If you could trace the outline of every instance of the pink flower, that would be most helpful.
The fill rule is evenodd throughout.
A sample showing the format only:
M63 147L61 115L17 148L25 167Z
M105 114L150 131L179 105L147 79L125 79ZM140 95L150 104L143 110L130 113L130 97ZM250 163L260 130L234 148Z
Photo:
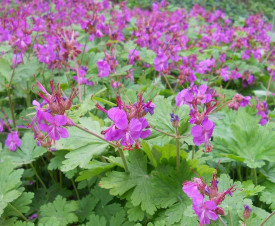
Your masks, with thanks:
M243 96L239 94L235 94L235 95L232 99L232 100L228 105L228 107L233 109L234 110L238 110L239 107L244 107L248 105L250 101L251 97L249 96Z
M213 131L215 127L215 126L214 122L210 121L207 117L202 121L201 125L197 125L195 126L191 129L191 133L194 138L193 139L194 144L198 146L203 143L205 143L205 146L207 150L209 147L210 142L209 141L212 135Z
M130 50L129 53L128 57L129 59L129 64L130 64L134 65L134 61L139 60L139 58L140 54L138 50L134 49L132 50Z
M159 72L162 72L168 69L168 57L163 53L159 53L161 54L158 54L156 58L154 60L155 70Z
M45 112L43 114L43 118L48 124L40 123L39 125L39 129L45 132L47 132L49 137L54 140L58 140L62 137L63 138L68 138L69 134L66 128L60 127L67 124L67 119L66 117L62 115L57 115L53 116L49 113Z
M107 61L103 60L98 60L97 64L98 68L98 72L99 72L98 76L101 78L104 77L108 77L110 75L111 69L111 68Z
M1 118L0 120L0 133L3 132L4 128L4 122Z
M139 118L141 119L132 118L129 122L128 120L126 112L122 110L117 107L110 109L107 114L110 119L115 123L105 131L105 139L111 141L118 141L120 140L121 145L126 146L124 147L129 147L133 145L135 141L141 138L143 139L149 136L151 132L150 130L143 130L149 126L149 125L146 119L144 118Z
M14 152L17 148L18 147L22 146L21 145L21 139L20 141L18 132L11 131L13 132L9 133L7 138L5 142L5 144L8 148L9 149Z
M204 199L203 195L200 195L193 199L193 209L198 216L199 220L201 225L205 225L210 224L210 219L214 221L215 221L218 219L218 215L214 211L217 207L216 203L213 201L204 201Z

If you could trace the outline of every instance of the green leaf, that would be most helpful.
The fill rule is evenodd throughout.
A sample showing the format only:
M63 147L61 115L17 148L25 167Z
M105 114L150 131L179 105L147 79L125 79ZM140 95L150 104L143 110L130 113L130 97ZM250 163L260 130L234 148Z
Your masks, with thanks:
M99 199L99 203L97 205L95 209L95 213L100 216L104 216L105 218L106 219L110 219L112 215L113 216L119 211L123 209L120 204L116 202L111 202L113 201L113 197L109 194L108 190L102 189L102 188L98 186L91 190L91 194Z
M104 217L93 214L91 216L90 214L89 221L90 222L86 223L86 226L106 226L107 224L107 222L105 218Z
M10 64L6 59L2 58L0 58L0 76L4 77L7 82L9 82L11 77L12 71Z
M55 225L59 225L61 226L73 223L78 221L78 217L76 216L75 212L78 208L77 202L75 201L68 201L60 196L57 196L54 202L41 206L40 210L40 214L39 223L44 224L48 223L49 221L51 222L55 222L54 226Z
M158 96L154 99L154 103L156 106L155 111L153 116L148 116L147 118L150 125L169 134L174 135L175 133L175 129L172 125L171 120L170 113L174 113L179 116L180 120L180 130L181 135L186 135L185 133L187 129L184 125L188 116L189 110L188 106L182 106L178 108L177 107L175 112L173 111L174 109L172 106L172 101L173 97L165 98L162 96ZM145 141L152 145L154 145L163 146L168 143L172 140L175 141L175 138L168 136L157 131L153 129L152 128L152 133L148 139Z
M139 206L140 204L142 210L147 212L147 213L152 215L156 211L156 207L153 203L152 197L154 193L154 190L152 186L151 179L150 175L147 174L147 161L146 157L141 152L133 151L129 152L128 165L130 173L128 174L120 172L114 171L106 174L107 176L102 179L100 183L102 188L110 189L110 194L115 195L123 195L124 193L134 187L133 193L131 195L131 201L134 206Z
M11 202L18 198L22 193L22 189L18 188L21 184L21 178L23 173L23 169L14 170L14 169L13 165L11 161L7 159L3 161L2 162L0 158L0 216L1 216L6 206Z
M89 170L85 170L80 172L80 176L77 177L76 181L80 181L84 180L89 179L102 173L113 168L116 165L114 164L101 162L94 160L93 161L87 164L86 167Z
M273 212L275 209L275 184L270 182L266 182L262 185L265 186L265 190L260 194L260 200L265 203L271 206L270 207L270 208Z
M198 225L198 217L193 213L188 212L188 210L192 210L192 206L191 201L189 198L185 198L182 202L174 204L173 206L169 208L164 211L162 211L156 219L156 224L159 224L164 221L164 225L178 225L185 226L194 225Z
M267 164L263 166L260 170L261 173L270 181L274 183L275 183L275 163L267 163Z
M89 217L93 212L96 206L99 201L99 199L97 197L89 195L85 196L87 197L82 198L79 202L78 206L79 206L77 211L76 213L80 220L83 221L86 219L90 218Z
M142 210L140 206L132 206L134 205L130 202L128 202L127 201L126 206L128 209L127 208L127 213L129 221L135 222L137 221L141 221L143 220L145 216L145 212L143 211Z
M256 118L251 116L243 110L240 109L238 112L234 112L236 118L234 122L230 125L230 131L226 134L215 134L214 139L214 151L215 151L228 158L234 159L238 161L244 162L248 167L253 168L260 167L264 165L264 160L271 162L275 162L274 148L275 144L275 140L270 135L274 128L274 123L269 127L265 126L265 127L259 125ZM227 139L222 137L228 135Z
M37 146L36 141L37 140L33 139L33 133L29 132L25 133L21 141L21 145L19 149L14 152L9 151L5 151L4 154L4 156L8 157L11 159L15 166L21 166L25 164L29 164L34 161L39 157L43 155L46 151L47 153L47 149L40 146L40 147Z
M110 226L114 225L125 226L133 226L134 224L135 223L125 222L127 221L126 214L124 210L122 210L118 212L113 216L111 218L109 224Z
M140 51L140 56L141 58L144 62L152 65L154 62L155 57L156 59L156 53L153 51L146 48L141 48Z
M246 181L242 182L243 192L245 193L246 197L250 197L256 195L260 192L262 192L265 188L264 186L260 186L260 185L255 186L251 180Z
M30 209L30 205L32 202L33 196L34 198L34 193L30 192L23 192L21 195L21 196L11 203L13 207L14 207L22 213L25 214L26 212L27 214ZM20 216L14 209L9 206L6 207L2 216L5 218L12 216Z
M48 168L49 170L53 170L60 169L62 164L62 160L63 161L65 160L65 156L67 153L67 151L61 150L58 151L52 154L55 156L51 159L49 165L48 163Z
M108 144L100 139L79 129L75 127L69 127L68 130L70 137L67 139L60 140L57 144L57 149L59 150L63 149L70 150L65 156L66 161L65 159L62 163L61 170L64 172L71 170L79 166L79 167L84 168L90 161L94 156L99 156L103 154L107 151ZM95 133L100 134L101 129L98 122L94 121L90 118L82 118L78 120L82 126L91 131Z

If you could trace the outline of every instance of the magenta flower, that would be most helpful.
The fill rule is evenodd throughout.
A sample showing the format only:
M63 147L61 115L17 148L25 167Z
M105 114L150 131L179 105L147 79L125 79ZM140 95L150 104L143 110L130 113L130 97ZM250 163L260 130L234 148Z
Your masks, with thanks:
M143 118L138 119L134 118L129 121L128 120L126 112L122 110L117 107L110 109L107 114L110 119L115 123L105 131L105 139L111 141L118 141L120 140L121 145L128 147L133 145L135 141L141 138L143 139L149 136L151 132L150 130L143 130L149 126L147 120Z
M215 127L215 126L214 122L210 121L207 117L202 121L201 125L197 125L195 126L191 129L191 133L194 138L193 139L194 144L198 146L203 143L205 143L205 146L207 150L210 144L209 141L212 135L213 131Z
M266 125L269 119L268 114L269 110L268 112L268 106L266 102L267 101L260 102L257 98L258 103L256 105L256 109L258 110L257 115L260 115L261 117L261 121L260 119L259 124L263 126Z
M192 101L194 97L192 91L188 89L183 89L182 91L177 94L176 99L176 104L179 108L182 105L186 105L184 104L191 106L190 104Z
M4 128L4 122L1 118L0 120L0 133L3 132Z
M11 131L13 132L9 133L7 139L6 138L5 144L8 148L9 149L14 152L15 150L16 152L17 147L20 147L21 145L21 140L20 140L18 132Z
M97 64L98 68L98 72L99 72L98 76L101 78L104 77L108 77L110 75L111 69L111 68L107 61L103 60L98 60Z
M46 132L50 138L54 140L58 140L62 137L63 138L68 138L69 134L66 128L60 126L63 126L67 124L67 119L66 117L62 115L57 115L53 116L49 113L45 112L43 114L43 120L50 124L39 123L39 129L42 131Z
M130 50L128 56L129 60L129 64L135 65L134 64L135 59L136 60L140 60L139 59L140 54L138 50L134 49L132 50Z
M194 182L187 181L183 183L183 187L182 189L186 194L188 197L192 198L192 199L197 197L201 195L198 189L198 184Z
M159 72L162 72L168 69L168 57L163 53L159 53L161 54L158 54L156 58L154 60L155 70Z
M238 110L239 107L245 107L249 104L251 97L249 96L243 96L239 94L235 94L235 95L232 99L230 103L229 102L228 107L233 109L234 110Z
M210 223L210 219L214 221L215 221L218 219L218 215L214 212L217 207L216 203L213 201L204 201L204 199L203 195L200 195L193 199L193 209L198 216L200 224L203 225L211 224Z

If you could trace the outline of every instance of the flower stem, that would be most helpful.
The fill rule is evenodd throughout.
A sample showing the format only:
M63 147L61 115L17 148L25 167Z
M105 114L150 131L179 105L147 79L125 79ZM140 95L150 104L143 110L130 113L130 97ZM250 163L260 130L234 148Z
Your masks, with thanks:
M230 225L233 226L232 218L230 210L228 210L228 214L230 219Z
M106 140L102 137L95 133L87 129L76 124L74 124L74 126L92 135L106 142L115 148L119 147L117 146L119 145L117 145L112 142Z
M127 173L129 173L129 171L128 166L123 152L120 147L119 149L118 147L118 149L120 156L122 159L124 166L126 174Z
M31 162L30 164L36 176L42 185L45 190L48 194L50 197L50 194L45 184L40 177L37 172L35 168Z
M79 98L80 104L82 102L82 98L81 95L82 97L81 92L80 79L79 72L78 63L76 61L75 57L73 58L75 65L75 67L77 75L77 80L78 86Z
M163 77L164 77L167 84L173 95L175 94L175 93L169 82L167 77L166 77L165 73L163 73Z
M219 221L223 224L221 225L227 226L225 222L223 220L220 215L218 215Z
M80 200L79 194L74 181L73 179L71 180L76 194L78 200Z
M63 172L59 171L59 176L60 188L62 188L62 173Z
M26 221L28 222L28 219L15 207L10 203L7 204L16 212Z
M263 226L275 213L275 211L271 213L260 225L261 226Z
M12 116L13 126L16 131L16 123L15 118L14 109L13 105L10 91L10 86L8 89L8 93L10 108Z
M256 168L253 169L254 173L255 180L255 184L257 187L257 175Z
M149 127L161 133L174 138L177 138L177 136L173 134L170 134L159 129L153 126L151 126ZM189 135L185 136L179 136L179 139L185 138L191 136Z
M192 159L196 158L195 157L195 152L196 146L194 145L192 149Z
M266 94L265 101L267 101L267 99L270 87L272 79L272 77L270 74L270 79L269 80L267 89Z
M177 152L176 167L177 171L179 171L180 163L180 147L179 136L179 132L177 126L176 129L176 138Z

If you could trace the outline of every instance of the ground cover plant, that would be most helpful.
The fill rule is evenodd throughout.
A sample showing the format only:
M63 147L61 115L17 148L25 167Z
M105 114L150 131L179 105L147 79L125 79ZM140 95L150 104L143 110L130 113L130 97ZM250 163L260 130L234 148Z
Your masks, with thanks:
M16 1L2 0L0 7L0 175L0 225L112 225L146 225L150 226L181 225L275 225L275 195L275 129L274 120L275 40L274 25L260 14L234 21L221 10L209 11L197 4L188 11L163 1L154 3L149 9L129 8L127 2L115 3L107 0L99 1L75 0L29 1Z

